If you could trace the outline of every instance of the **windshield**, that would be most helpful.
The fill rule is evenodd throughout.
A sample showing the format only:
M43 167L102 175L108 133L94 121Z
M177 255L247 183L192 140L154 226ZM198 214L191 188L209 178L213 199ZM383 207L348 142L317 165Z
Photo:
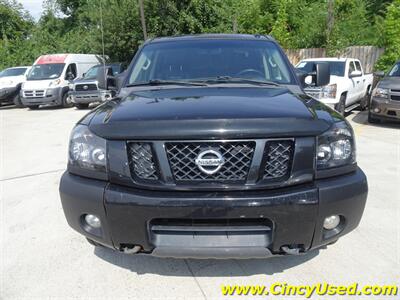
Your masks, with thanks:
M95 66L91 68L86 72L85 76L84 74L84 79L96 79L97 75L98 68L101 66Z
M28 75L27 79L30 80L38 80L55 79L60 77L63 71L65 64L42 64L38 65L34 65Z
M321 61L317 62L321 62L328 63L330 68L330 75L344 77L345 73L345 62ZM315 64L317 61L302 61L295 67L307 73L313 72Z
M10 68L12 69L7 69L0 73L0 77L5 77L18 76L22 76L26 72L27 68Z
M264 41L232 40L195 40L193 41L186 41L166 42L150 44L144 47L136 61L130 75L128 85L137 84L149 82L154 80L175 81L190 81L203 80L224 77L240 78L285 84L294 84L295 82L291 73L288 65L275 43Z
M388 76L391 77L400 77L400 61L398 64L397 62L389 73Z

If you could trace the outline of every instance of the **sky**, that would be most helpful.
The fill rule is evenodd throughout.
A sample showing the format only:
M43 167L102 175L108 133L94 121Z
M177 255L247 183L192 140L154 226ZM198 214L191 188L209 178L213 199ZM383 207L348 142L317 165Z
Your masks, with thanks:
M43 5L43 0L16 0L21 3L28 12L33 16L35 20L38 20L43 10L42 3Z

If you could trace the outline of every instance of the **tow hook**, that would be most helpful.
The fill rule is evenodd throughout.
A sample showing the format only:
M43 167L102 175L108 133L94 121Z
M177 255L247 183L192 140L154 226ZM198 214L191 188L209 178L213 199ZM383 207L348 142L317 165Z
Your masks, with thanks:
M126 254L134 254L138 253L141 249L142 247L138 245L121 245L120 251Z
M292 255L300 255L303 251L304 253L304 248L299 245L289 245L287 246L283 246L282 245L281 250L287 254Z

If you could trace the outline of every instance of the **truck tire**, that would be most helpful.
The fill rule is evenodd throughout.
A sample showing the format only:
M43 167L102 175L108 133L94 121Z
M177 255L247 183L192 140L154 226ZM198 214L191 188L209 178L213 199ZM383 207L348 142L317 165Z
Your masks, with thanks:
M74 105L78 108L76 109L87 109L89 106L89 104L81 103L77 103Z
M28 105L27 107L31 110L35 110L39 109L39 105Z
M13 102L17 108L21 108L25 107L22 102L19 94L18 94L13 98Z
M62 98L62 107L67 108L72 107L73 105L72 100L71 102L71 98L68 93L65 93Z
M372 124L375 124L380 123L381 120L372 116L371 112L369 110L368 115L368 122Z
M342 116L345 116L345 107L346 95L344 94L342 95L341 96L339 101L335 106L335 110L339 112Z

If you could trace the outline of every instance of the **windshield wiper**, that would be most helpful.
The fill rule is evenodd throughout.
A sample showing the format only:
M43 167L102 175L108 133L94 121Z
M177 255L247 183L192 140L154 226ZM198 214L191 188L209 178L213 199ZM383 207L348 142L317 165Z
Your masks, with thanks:
M217 76L219 77L207 79L201 82L209 84L217 83L215 84L224 83L242 83L258 85L281 86L278 83L270 81L255 80L251 79L237 77L223 76Z
M125 87L147 86L151 86L170 85L174 85L193 86L204 86L208 85L204 82L199 82L172 80L165 80L153 79L155 80L150 80L146 82L129 84Z

